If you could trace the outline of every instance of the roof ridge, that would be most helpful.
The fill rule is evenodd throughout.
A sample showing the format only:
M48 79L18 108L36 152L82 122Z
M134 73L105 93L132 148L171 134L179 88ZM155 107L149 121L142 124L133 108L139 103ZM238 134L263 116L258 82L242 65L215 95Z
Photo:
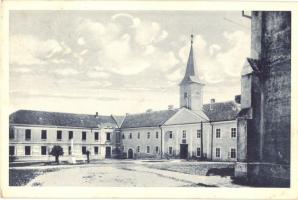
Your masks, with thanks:
M170 109L172 110L167 109L163 110L158 110L154 111L154 110L149 112L145 112L139 113L128 114L128 116L132 116L135 115L133 116L138 115L146 114L155 113L169 111L175 111L180 109L178 108L174 108L176 109Z
M51 113L64 114L79 115L91 116L95 116L95 114L91 114L77 113L60 112L53 111L49 111L35 110L21 109L19 110L18 110L12 113L11 114L24 111L31 112L36 112ZM110 115L109 115L99 115L97 116L110 117Z

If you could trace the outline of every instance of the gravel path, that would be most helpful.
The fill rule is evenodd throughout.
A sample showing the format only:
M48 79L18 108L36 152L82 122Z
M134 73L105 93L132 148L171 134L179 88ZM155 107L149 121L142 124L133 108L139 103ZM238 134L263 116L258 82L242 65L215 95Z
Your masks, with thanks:
M171 187L192 186L215 187L241 187L238 185L232 184L230 177L210 176L203 176L187 174L183 173L151 168L147 165L133 163L129 164L121 163L123 164L113 164L74 166L60 169L59 171L48 172L36 177L27 184L27 186L98 186L121 187Z

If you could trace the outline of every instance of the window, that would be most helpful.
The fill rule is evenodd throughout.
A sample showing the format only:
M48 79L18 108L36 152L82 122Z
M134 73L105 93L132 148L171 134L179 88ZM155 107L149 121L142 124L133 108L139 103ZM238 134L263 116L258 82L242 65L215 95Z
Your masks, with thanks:
M14 129L12 128L10 128L9 133L9 139L14 139L15 137L14 133Z
M31 155L31 147L29 146L25 146L25 155Z
M172 139L173 137L172 131L169 131L169 138Z
M183 133L182 138L186 138L186 130L183 130Z
M147 153L150 153L150 146L147 146Z
M236 158L236 149L235 148L231 148L231 150L230 154L231 158Z
M82 154L86 154L86 146L82 146Z
M140 146L137 146L137 151L139 154L140 150Z
M221 130L220 129L216 129L216 138L220 138L221 136Z
M132 133L130 133L129 136L130 139L132 139Z
M200 157L201 157L201 148L199 146L197 149L197 156Z
M69 132L69 140L73 139L73 131L69 131L68 134Z
M138 134L137 138L140 139L140 132L138 132Z
M71 146L68 146L68 155L72 155L72 151Z
M150 132L148 132L147 135L147 139L151 138L150 137Z
M15 155L15 147L13 146L9 146L9 155Z
M187 92L184 92L184 98L187 98Z
M109 141L111 140L111 133L106 133L106 140Z
M221 155L220 148L216 148L216 157L219 158L220 158L220 153Z
M236 128L231 128L231 138L236 138L237 133L236 132Z
M31 140L31 130L30 129L26 129L25 132L25 140Z
M46 140L47 138L47 131L46 130L42 130L41 133L41 138L42 140Z
M197 131L197 138L201 138L201 129L200 129L198 130Z
M159 136L159 132L156 132L156 138L160 137Z
M172 154L172 150L173 152L172 147L169 147L169 150L168 152L171 156Z
M57 140L62 140L62 132L63 131L59 130L57 132Z
M155 153L158 153L159 151L159 147L157 145L155 148Z
M99 149L96 145L94 148L94 154L97 155L98 155L98 154L99 150L98 152Z
M122 139L125 139L125 134L122 134Z
M97 142L99 139L99 133L98 132L94 132L94 138Z
M47 147L45 146L41 146L41 155L47 155Z
M85 141L86 139L86 132L84 130L82 133L82 140Z

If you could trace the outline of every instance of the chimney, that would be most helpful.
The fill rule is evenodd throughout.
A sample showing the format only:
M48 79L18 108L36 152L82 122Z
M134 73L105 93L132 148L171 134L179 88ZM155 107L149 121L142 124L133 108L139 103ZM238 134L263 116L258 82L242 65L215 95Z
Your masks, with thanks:
M213 97L210 101L210 110L213 110L213 104L215 103L215 99Z
M174 108L174 106L172 105L168 105L168 110L173 110Z
M237 104L241 104L241 95L236 95L235 97L235 101Z
M148 109L147 108L146 113L148 113L152 112L152 109Z
M126 113L126 116L130 115L128 114L130 113Z
M95 116L97 119L98 115L98 112L96 112Z

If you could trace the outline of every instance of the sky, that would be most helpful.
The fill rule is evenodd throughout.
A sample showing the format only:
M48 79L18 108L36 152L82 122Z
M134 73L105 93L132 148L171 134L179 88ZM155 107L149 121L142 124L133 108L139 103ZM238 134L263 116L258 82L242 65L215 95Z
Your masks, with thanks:
M148 109L157 110L166 110L169 104L179 108L179 82L183 79L190 47L190 35L194 33L194 54L200 78L205 82L203 101L208 103L212 97L218 102L232 100L241 91L240 78L241 70L245 60L250 54L250 20L241 16L241 11L224 12L212 11L116 11L10 11L9 28L10 111L13 112L20 109L93 114L97 112L102 115L123 115L127 113L140 113Z

